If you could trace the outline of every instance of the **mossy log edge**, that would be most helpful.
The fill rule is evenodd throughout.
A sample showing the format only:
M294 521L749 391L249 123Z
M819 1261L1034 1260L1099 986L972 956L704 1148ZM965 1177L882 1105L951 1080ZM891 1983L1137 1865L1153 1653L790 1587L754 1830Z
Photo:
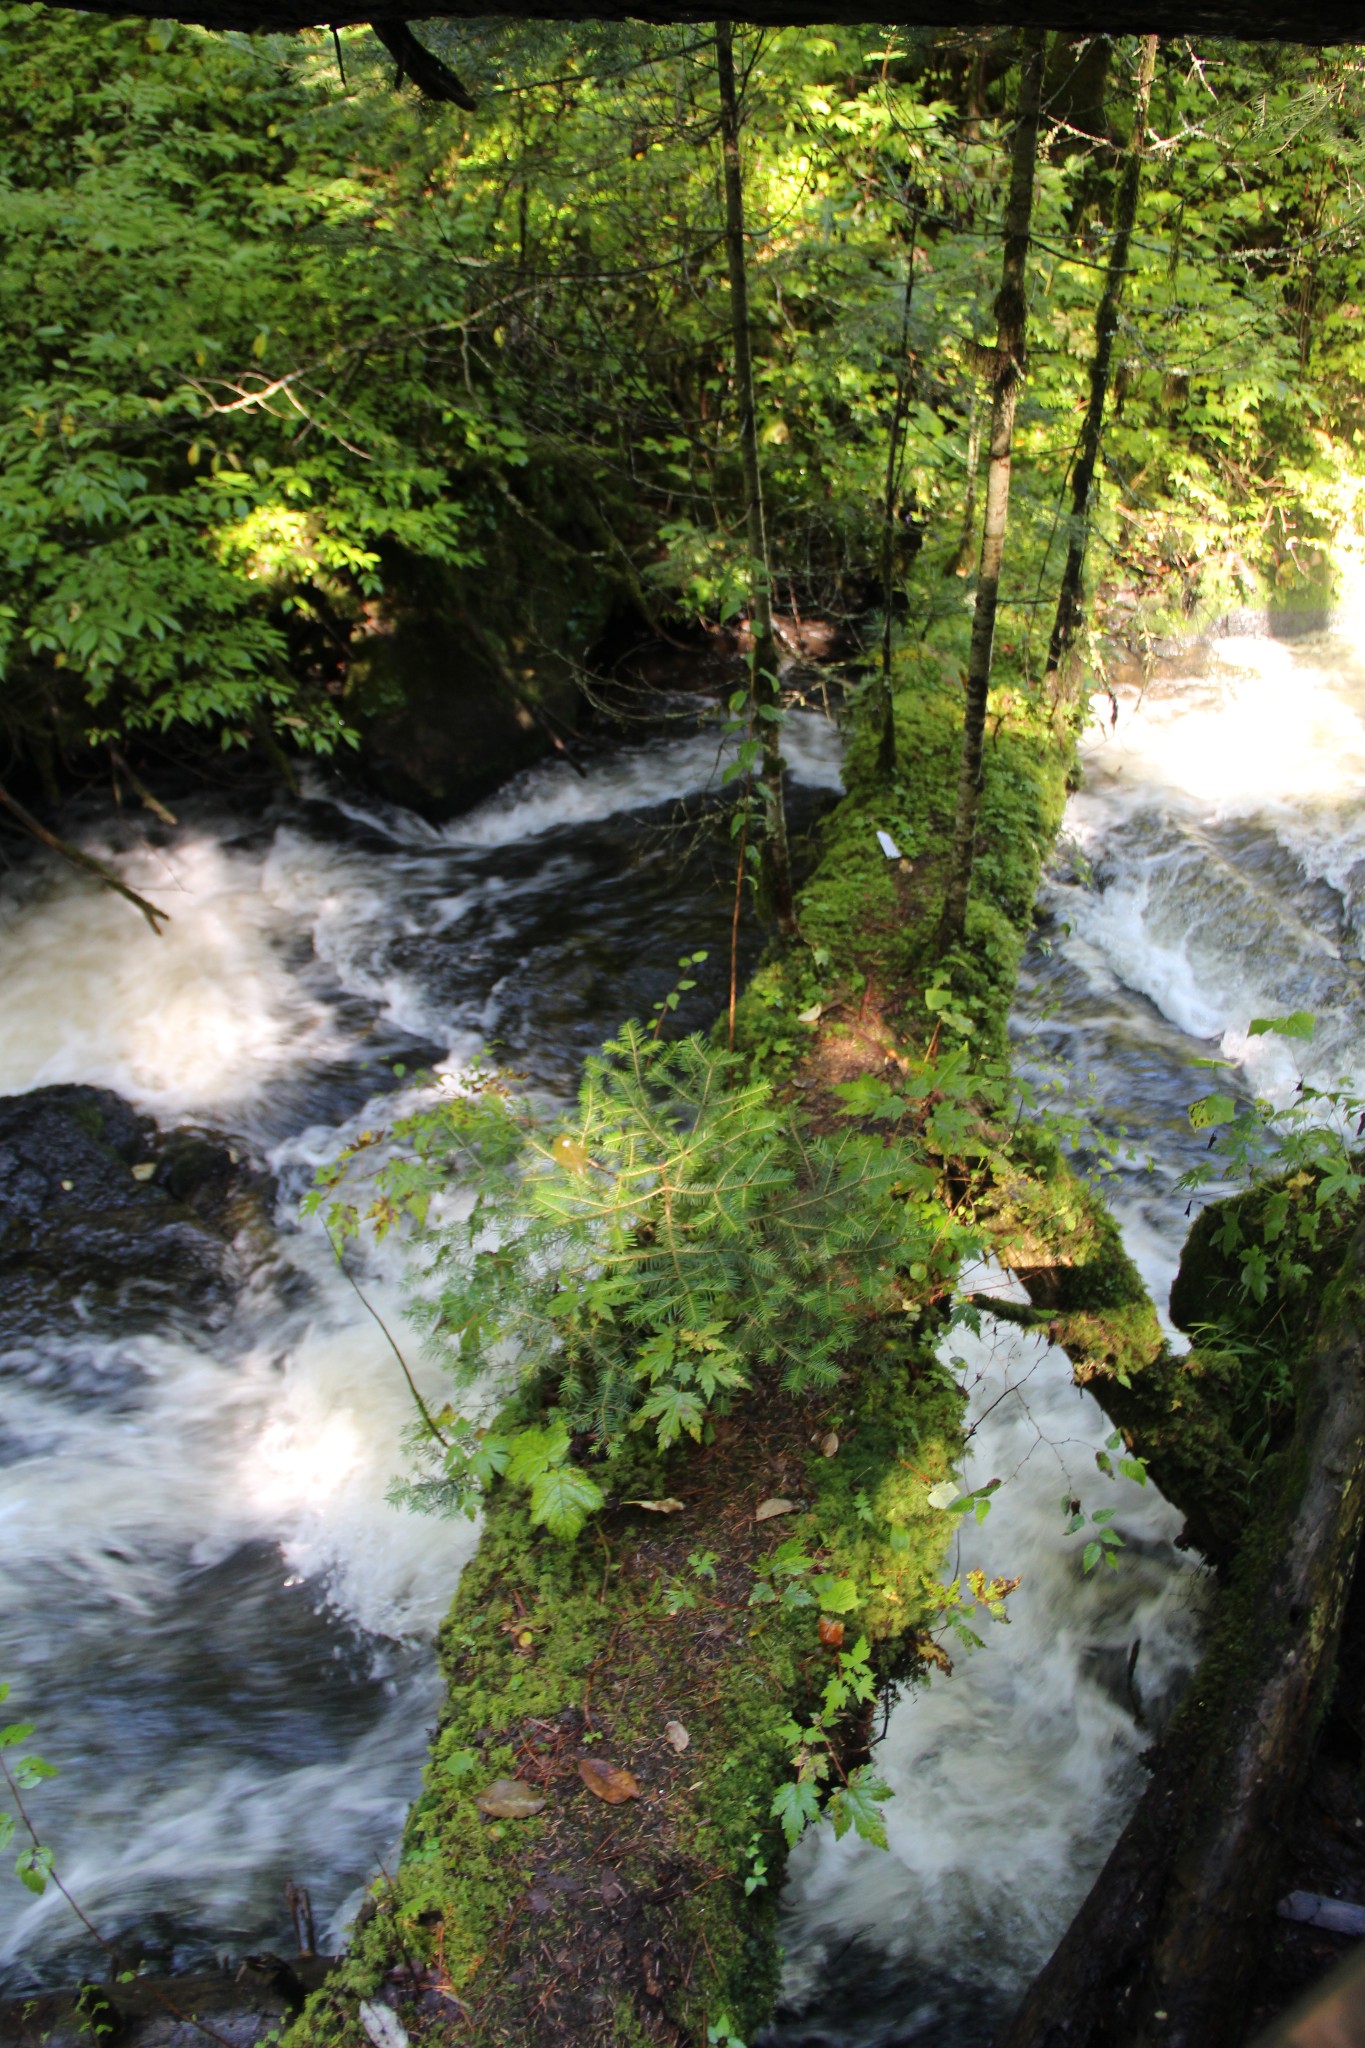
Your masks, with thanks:
M1184 1703L1153 1759L1153 1778L1080 1911L998 2043L1001 2048L1228 2048L1240 2038L1247 1984L1275 1902L1282 1840L1327 1698L1365 1512L1365 1231L1359 1230L1328 1293L1315 1339L1299 1368L1296 1430L1281 1462L1275 1503L1247 1533L1211 1641Z

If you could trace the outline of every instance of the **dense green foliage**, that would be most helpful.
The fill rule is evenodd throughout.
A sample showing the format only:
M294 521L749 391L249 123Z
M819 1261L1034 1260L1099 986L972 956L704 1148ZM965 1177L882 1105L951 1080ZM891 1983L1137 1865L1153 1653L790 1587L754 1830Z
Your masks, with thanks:
M945 1202L934 1166L850 1125L827 1136L808 1130L764 1081L743 1081L740 1061L691 1038L671 1044L633 1024L587 1065L573 1128L553 1131L495 1081L402 1120L392 1132L399 1154L380 1170L368 1212L382 1227L405 1208L426 1221L432 1197L452 1185L473 1195L458 1223L428 1224L430 1299L420 1316L464 1387L505 1377L508 1363L551 1404L546 1422L512 1438L479 1432L449 1416L419 1430L419 1448L439 1471L408 1492L429 1505L453 1507L497 1473L530 1489L532 1519L569 1536L604 1499L600 1484L568 1459L571 1435L582 1435L609 1464L628 1430L647 1429L664 1451L683 1437L698 1443L739 1391L807 1398L837 1390L846 1364L887 1316L941 1292L977 1238ZM966 1142L964 1109L948 1071L930 1068L916 1091L940 1150ZM339 1236L360 1227L355 1191L347 1186L329 1214ZM354 1153L328 1170L314 1200L354 1171Z
M712 43L702 31L508 24L444 31L481 103L472 117L391 93L388 61L363 31L345 36L346 81L323 37L271 42L8 6L0 14L6 65L0 291L5 330L0 569L5 724L19 753L147 728L204 727L239 742L267 719L296 741L326 748L367 716L370 661L424 574L450 578L506 669L535 663L546 641L580 662L612 604L646 617L720 620L743 603L742 506L731 381ZM968 618L951 568L969 569L967 425L984 385L1012 88L1009 41L841 29L751 38L743 57L756 366L775 591L803 609L876 600L888 421L908 335L908 417L898 496L915 629L959 654ZM1232 46L1161 52L1099 526L1111 583L1146 582L1168 620L1197 601L1320 593L1357 528L1361 60L1355 53ZM1059 564L1059 510L1091 340L1129 89L1127 45L1056 45L1050 59L1031 282L1031 365L1021 415L1000 655L1015 672L1035 673Z

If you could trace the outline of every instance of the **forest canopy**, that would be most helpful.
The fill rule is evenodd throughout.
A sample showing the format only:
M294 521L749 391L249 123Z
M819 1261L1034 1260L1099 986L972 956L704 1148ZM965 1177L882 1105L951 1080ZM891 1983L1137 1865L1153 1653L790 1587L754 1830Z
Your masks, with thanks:
M415 592L470 617L502 682L534 692L546 661L582 664L612 616L679 627L731 619L744 605L743 484L737 446L713 37L705 27L486 22L426 29L472 91L476 113L393 94L393 61L367 30L269 40L17 6L0 10L7 74L0 278L6 349L0 525L0 653L7 754L41 770L135 734L203 730L231 746L263 735L326 750L361 729L403 685L385 651ZM739 34L758 435L777 600L803 610L865 611L886 597L916 640L961 652L970 596L970 532L1017 68L1013 35L800 28ZM1320 600L1355 518L1360 403L1361 55L1356 50L1180 42L1160 47L1094 523L1092 574L1145 598L1149 628L1204 608ZM1054 40L1048 57L1029 273L1031 328L998 656L1026 678L1045 655L1048 593L1066 547L1062 500L1085 390L1139 46L1127 39ZM879 587L887 425L899 387L905 400L892 590Z

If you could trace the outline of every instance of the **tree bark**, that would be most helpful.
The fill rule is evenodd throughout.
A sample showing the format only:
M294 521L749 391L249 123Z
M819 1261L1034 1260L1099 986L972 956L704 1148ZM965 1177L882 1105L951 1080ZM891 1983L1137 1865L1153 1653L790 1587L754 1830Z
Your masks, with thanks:
M749 0L743 13L732 18L764 26L884 22L961 29L1013 25L1080 35L1156 34L1163 37L1222 36L1298 42L1321 46L1357 43L1362 33L1359 0L1320 0L1311 8L1291 4L1291 0L1115 0L1101 7L1098 0L860 0L831 4L831 0ZM213 28L280 33L307 28L409 21L411 6L372 0L178 0L171 18ZM674 0L536 0L535 18L566 21L631 19L659 24L709 19L706 5ZM445 0L442 19L525 19L528 8L503 0ZM81 0L81 11L126 17L128 0Z
M958 546L944 570L944 575L965 574L969 566L971 545L975 530L977 486L981 429L981 411L979 394L973 391L969 423L962 526Z
M1008 509L1014 423L1018 389L1024 373L1027 326L1025 286L1046 35L1040 30L1029 30L1022 39L1020 88L1005 222L1002 284L996 301L997 337L994 366L985 517L967 675L963 745L946 895L939 932L940 954L959 943L964 936L980 797L984 730Z
M424 96L471 112L476 109L476 102L450 67L419 41L405 21L399 20L389 21L381 18L370 23L374 33L396 62L395 87L400 86L406 76Z
M1297 1419L1274 1503L1251 1523L1205 1657L1155 1759L1152 1780L1085 1903L998 2043L1005 2048L1230 2048L1241 2039L1248 1985L1277 1896L1282 1842L1327 1697L1365 1516L1365 1233L1354 1237L1297 1375Z
M739 406L739 439L745 498L746 537L749 556L753 645L750 690L763 750L760 783L765 825L760 856L762 899L785 937L795 934L796 925L783 792L784 764L780 748L778 665L771 604L771 585L759 464L751 345L738 106L731 22L718 19L715 28L725 200L725 235L729 276L736 394Z
M891 680L893 628L893 586L895 555L895 506L899 482L909 390L908 357L910 321L913 297L915 253L919 220L918 208L912 205L910 241L907 256L899 350L897 355L895 390L889 433L884 497L881 570L884 615L881 658L882 722L878 756L878 771L888 783L894 775L896 764L893 690Z
M1124 285L1140 187L1147 118L1158 40L1153 34L1143 40L1139 62L1131 137L1125 156L1116 200L1113 239L1105 284L1097 311L1095 353L1091 363L1089 400L1073 474L1068 550L1050 642L1047 667L1050 675L1059 671L1083 620L1082 583L1087 541L1091 492L1100 447L1111 373L1113 348Z

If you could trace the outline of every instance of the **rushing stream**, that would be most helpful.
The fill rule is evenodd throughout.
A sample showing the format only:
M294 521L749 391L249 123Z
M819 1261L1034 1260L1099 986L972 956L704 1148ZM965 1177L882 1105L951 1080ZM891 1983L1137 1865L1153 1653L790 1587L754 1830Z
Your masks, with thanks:
M35 859L0 892L0 1094L71 1080L111 1087L165 1124L202 1123L227 1134L277 1176L276 1238L225 1319L207 1328L169 1297L156 1321L99 1314L61 1334L0 1344L0 1674L59 1774L34 1800L66 1881L104 1933L164 1964L289 1942L284 1881L310 1887L323 1943L334 1943L348 1901L391 1852L418 1778L437 1690L429 1644L475 1532L393 1510L386 1502L410 1409L384 1338L336 1268L321 1228L298 1226L298 1202L316 1167L362 1126L376 1095L399 1090L392 1068L460 1064L488 1045L548 1094L569 1094L585 1053L672 988L681 951L710 944L689 1020L702 1025L724 1003L729 841L700 831L718 775L715 734L689 730L571 768L538 769L446 828L327 788L252 816L207 803L186 807L176 832L103 813L84 835L173 918L158 940L125 905L58 865ZM32 1902L11 1880L0 1887L0 1987L64 1979L90 1956L55 1890ZM794 726L798 813L838 787L839 736L824 718L800 714ZM364 1289L391 1327L403 1328L395 1263L370 1255Z
M890 1855L820 1829L798 1847L786 1895L787 2003L771 2038L785 2048L983 2047L1088 1890L1142 1782L1138 1760L1171 1709L1197 1652L1202 1575L1197 1560L1173 1547L1180 1519L1152 1489L1102 1478L1093 1459L1110 1430L1094 1400L1072 1388L1067 1360L1041 1340L989 1319L981 1340L958 1336L950 1350L966 1362L978 1425L964 1483L1004 1480L987 1522L964 1527L960 1563L1023 1576L1008 1628L895 1706L878 1762L896 1794L887 1809ZM1308 1008L1319 1020L1312 1046L1295 1045L1305 1077L1322 1086L1365 1073L1365 663L1343 632L1285 645L1269 639L1225 639L1177 678L1156 682L1087 735L1084 787L1073 800L1014 1017L1017 1058L1045 1073L1067 1063L1070 1100L1086 1098L1102 1127L1127 1129L1135 1159L1106 1186L1129 1247L1163 1310L1188 1222L1177 1179L1204 1154L1185 1110L1212 1082L1191 1060L1216 1055L1242 1063L1241 1086L1286 1098L1299 1076L1285 1040L1246 1037L1251 1018ZM1082 1575L1080 1537L1065 1536L1062 1497L1079 1496L1087 1513L1111 1505L1126 1542L1116 1571Z
M173 831L92 815L85 833L174 916L159 942L117 900L41 860L0 889L0 1093L68 1080L110 1086L159 1119L221 1130L277 1176L276 1239L225 1317L210 1329L169 1302L153 1333L111 1317L0 1353L0 1672L61 1775L37 1795L68 1882L108 1932L165 1961L284 1942L283 1881L309 1884L325 1931L389 1850L414 1787L436 1694L428 1642L474 1532L398 1514L384 1502L406 1416L404 1389L384 1341L296 1206L313 1170L408 1080L392 1068L461 1063L489 1042L545 1092L568 1093L585 1050L665 994L682 950L711 945L695 1021L720 1005L728 903L710 852L675 829L674 808L714 779L715 740L695 732L602 756L581 778L562 765L537 771L446 828L325 788L249 816L205 801ZM1198 1646L1201 1573L1160 1497L1095 1470L1107 1426L1054 1351L989 1320L981 1338L957 1336L978 1417L967 1481L1005 1480L986 1523L963 1528L961 1562L1023 1577L1011 1625L895 1708L879 1760L892 1785L889 1856L817 1830L798 1850L784 1904L788 1996L774 2041L979 2048L1088 1885L1140 1782L1139 1755L1169 1709ZM1240 1059L1250 1016L1308 1007L1323 1021L1309 1058L1314 1079L1364 1071L1356 918L1365 915L1365 672L1341 639L1223 642L1202 676L1156 685L1089 742L1087 775L1020 995L1020 1056L1032 1064L1064 1059L1147 1156L1110 1184L1131 1248L1163 1302L1186 1223L1175 1181L1196 1154L1183 1109L1200 1087L1189 1060L1218 1046ZM13 1987L70 1975L80 1943L60 1898L32 1900L0 1887L0 1981ZM1084 1577L1058 1503L1119 1508L1120 1570ZM794 724L795 771L811 802L837 785L838 739L822 720ZM372 1255L365 1288L388 1320L401 1314L396 1272ZM1255 1040L1256 1086L1292 1085L1284 1053Z

